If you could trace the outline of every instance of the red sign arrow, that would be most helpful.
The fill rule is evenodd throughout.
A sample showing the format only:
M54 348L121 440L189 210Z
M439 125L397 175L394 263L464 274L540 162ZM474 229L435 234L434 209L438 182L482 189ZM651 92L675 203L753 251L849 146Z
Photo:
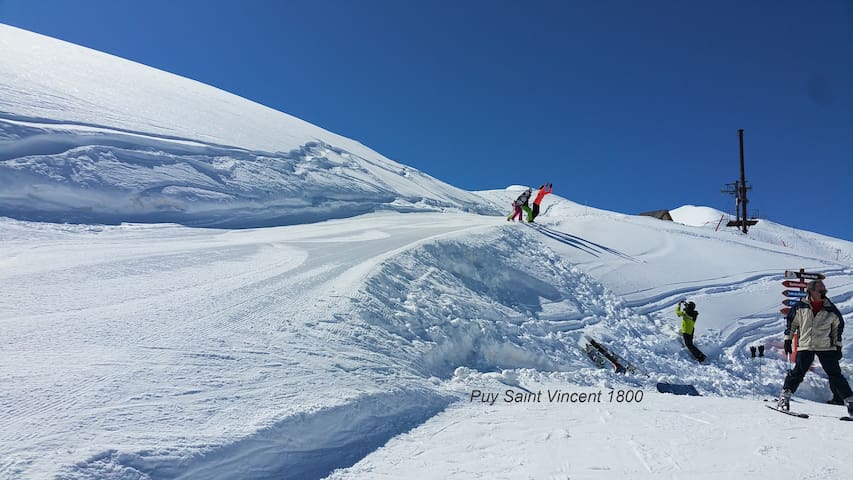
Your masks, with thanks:
M805 288L809 285L807 283L802 281L787 280L782 282L783 286L793 288Z
M780 308L780 312L785 315L787 316L790 311L790 307L785 307L781 309Z

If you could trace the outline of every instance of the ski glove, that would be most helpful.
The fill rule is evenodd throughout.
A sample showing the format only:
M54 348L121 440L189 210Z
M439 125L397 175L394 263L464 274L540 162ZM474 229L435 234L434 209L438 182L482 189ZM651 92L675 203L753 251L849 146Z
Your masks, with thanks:
M792 354L792 340L790 339L785 339L784 342L784 352L788 354Z
M842 352L842 348L839 344L836 348L837 350L837 357L839 360L842 359L843 355Z

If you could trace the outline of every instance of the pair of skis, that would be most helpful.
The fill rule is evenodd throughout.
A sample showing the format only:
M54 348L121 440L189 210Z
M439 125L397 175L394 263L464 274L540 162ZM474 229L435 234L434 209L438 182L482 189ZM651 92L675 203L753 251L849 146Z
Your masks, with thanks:
M595 365L600 368L604 368L609 364L613 367L616 373L629 373L633 374L640 373L639 369L632 364L613 352L605 346L588 335L584 335L586 342L583 348L585 353Z
M584 335L586 342L583 347L583 350L590 360L599 368L605 368L609 365L613 367L616 373L628 373L635 374L640 373L645 374L641 370L599 342L588 335ZM699 396L700 394L693 385L687 384L676 384L661 382L656 383L657 392L679 395Z

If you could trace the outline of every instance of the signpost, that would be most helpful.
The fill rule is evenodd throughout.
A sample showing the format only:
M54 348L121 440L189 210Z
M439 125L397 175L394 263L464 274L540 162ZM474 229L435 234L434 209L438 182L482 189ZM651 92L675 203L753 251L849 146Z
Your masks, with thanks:
M798 271L794 271L786 270L784 273L785 278L793 278L815 280L822 280L826 278L825 275L820 273L805 272L802 268Z

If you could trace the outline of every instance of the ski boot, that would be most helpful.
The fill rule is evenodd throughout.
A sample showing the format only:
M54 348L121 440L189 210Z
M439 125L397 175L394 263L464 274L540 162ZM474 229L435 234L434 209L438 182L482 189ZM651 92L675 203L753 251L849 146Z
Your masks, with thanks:
M851 396L844 399L844 402L847 408L848 414L848 416L853 417L853 396Z
M790 398L793 393L789 390L785 389L781 393L776 405L777 409L785 411L789 411Z

